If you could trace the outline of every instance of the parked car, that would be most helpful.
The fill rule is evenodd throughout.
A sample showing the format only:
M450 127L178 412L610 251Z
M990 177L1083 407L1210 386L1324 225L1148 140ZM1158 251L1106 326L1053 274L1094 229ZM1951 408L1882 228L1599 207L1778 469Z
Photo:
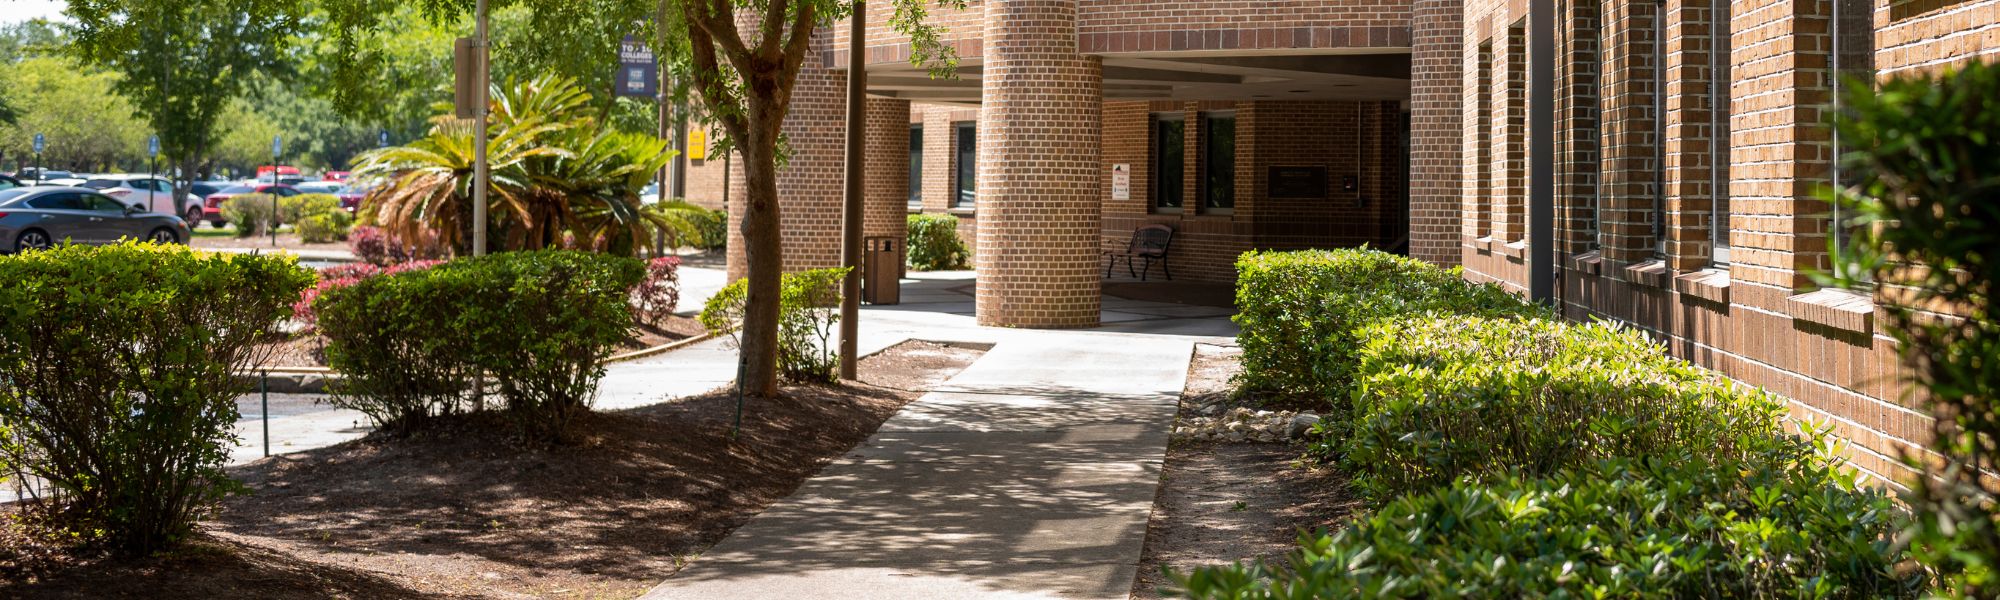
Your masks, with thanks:
M366 187L348 185L343 187L333 194L339 199L339 206L351 214L357 212L361 203L372 190Z
M235 196L250 194L273 194L280 197L289 197L301 194L296 188L288 185L274 185L266 183L254 185L240 185L223 188L205 197L203 203L203 217L214 227L221 228L229 223L222 215L222 204Z
M30 168L22 170L14 176L17 178L26 181L34 181L56 179L67 179L74 178L74 174L68 171Z
M0 175L0 190L12 189L17 188L24 187L24 184L18 180L10 176L4 175Z
M126 203L88 188L75 187L36 186L0 190L0 240L10 252L45 249L65 240L86 244L108 244L124 239L138 239L161 243L185 243L192 233L187 222L174 215L143 212Z
M311 182L305 182L294 185L301 193L310 194L334 194L343 187L339 182L325 181L313 181Z
M150 212L166 214L177 214L174 198L174 188L173 183L163 178L141 175L108 175L88 180L80 186L90 188ZM191 224L199 221L203 217L198 198L192 201L184 212L178 212Z
M328 171L323 174L323 180L333 182L347 182L352 173L348 171Z

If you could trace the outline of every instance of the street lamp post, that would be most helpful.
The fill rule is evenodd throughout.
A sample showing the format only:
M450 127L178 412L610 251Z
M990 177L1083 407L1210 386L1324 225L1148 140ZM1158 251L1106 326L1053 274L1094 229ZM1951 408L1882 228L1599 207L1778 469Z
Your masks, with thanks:
M489 118L490 109L488 63L488 0L477 0L475 10L475 50L477 66L477 89L474 93L476 120L474 138L475 163L473 189L473 256L484 256L487 250L487 207L489 170L488 153Z

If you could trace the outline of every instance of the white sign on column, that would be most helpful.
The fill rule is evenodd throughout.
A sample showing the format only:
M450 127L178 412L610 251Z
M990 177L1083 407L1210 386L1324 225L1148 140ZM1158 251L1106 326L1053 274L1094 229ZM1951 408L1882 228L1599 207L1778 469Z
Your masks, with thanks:
M1121 163L1113 165L1111 190L1113 200L1130 200L1130 165Z

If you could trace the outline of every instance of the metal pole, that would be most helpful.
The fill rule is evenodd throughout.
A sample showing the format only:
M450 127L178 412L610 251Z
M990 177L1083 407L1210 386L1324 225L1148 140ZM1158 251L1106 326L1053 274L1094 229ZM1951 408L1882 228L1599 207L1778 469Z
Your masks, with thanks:
M865 115L866 76L865 71L865 0L854 0L848 46L848 74L845 173L846 182L843 215L842 264L849 269L843 281L840 330L840 378L851 380L857 378L858 314L862 274L860 270L864 189Z
M263 437L263 455L266 457L270 456L269 411L268 371L262 371L260 378L260 385L261 399L260 416L262 421Z
M490 111L488 62L488 0L476 0L475 45L478 79L476 98L476 124L473 138L475 158L473 194L473 256L483 256L487 251L487 207L489 170L488 157L488 133Z
M1529 259L1529 294L1531 300L1543 303L1555 302L1554 234L1553 211L1555 207L1554 181L1555 87L1555 4L1553 0L1533 0L1529 10L1530 30L1530 82L1528 99L1529 175L1528 189Z
M275 189L270 194L273 211L268 221L270 241L273 247L277 247L277 230L279 226L279 205L278 196ZM278 185L278 164L280 160L279 155L274 154L272 163L271 182L273 186Z

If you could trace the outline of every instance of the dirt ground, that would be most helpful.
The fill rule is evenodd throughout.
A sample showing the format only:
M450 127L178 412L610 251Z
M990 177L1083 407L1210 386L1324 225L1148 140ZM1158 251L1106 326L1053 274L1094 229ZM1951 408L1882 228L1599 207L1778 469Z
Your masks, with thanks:
M300 367L328 367L324 354L325 338L315 334L300 334L279 342L265 344L267 353L257 366L273 368ZM614 348L614 352L627 352L649 348L703 335L706 329L692 317L672 316L663 321L657 327L639 326L629 332L628 338Z
M1177 441L1169 446L1132 598L1162 598L1161 588L1169 583L1161 568L1168 567L1184 571L1195 567L1259 559L1278 564L1295 545L1299 530L1338 526L1360 508L1360 502L1347 490L1344 476L1329 469L1308 468L1295 464L1301 450L1297 446L1274 444L1189 442ZM1197 345L1180 408L1184 417L1206 397L1230 394L1229 379L1239 371L1236 354L1218 346Z
M737 408L733 397L723 391L636 409L593 414L580 419L578 442L541 451L522 450L487 416L459 419L440 432L409 440L377 436L324 449L267 459L230 470L254 492L228 500L197 543L177 555L129 565L97 560L69 566L29 584L0 582L0 597L41 598L341 598L466 597L629 598L649 588L871 434L888 416L975 360L980 351L910 341L861 362L861 382L844 387L788 386L778 399L749 401L743 408L743 433L730 435Z

